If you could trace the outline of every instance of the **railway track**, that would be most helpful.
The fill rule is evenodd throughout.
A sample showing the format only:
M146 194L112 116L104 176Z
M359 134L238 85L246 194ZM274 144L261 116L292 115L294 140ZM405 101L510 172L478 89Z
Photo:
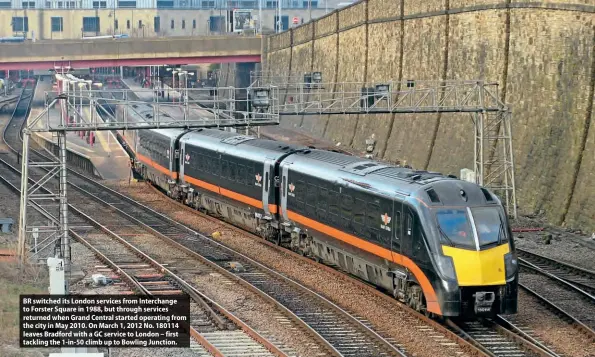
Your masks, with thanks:
M517 248L517 252L520 262L530 266L537 267L543 271L560 278L565 281L581 289L591 295L595 295L595 272L567 263L561 262L557 260L546 257L545 256Z
M519 287L523 289L540 300L555 312L573 323L588 335L595 340L595 304L592 296L587 293L576 286L556 276L546 272L532 265L521 264L521 271L524 273L520 275Z
M151 295L178 295L187 294L191 297L190 316L191 328L189 332L193 339L190 347L201 355L226 356L246 356L245 351L249 351L253 356L277 356L284 357L288 355L222 307L199 292L165 265L161 264L91 217L71 205L70 235L87 247L112 271L138 294ZM20 174L17 169L0 160L0 167L4 168L0 179L18 193ZM112 217L112 224L118 223L118 217ZM124 290L119 293L129 294L133 292ZM57 218L48 215L55 223Z
M297 283L222 245L201 234L181 225L158 213L108 188L88 179L84 176L70 170L70 186L94 199L98 200L152 233L157 235L171 244L188 252L228 277L241 283L263 297L273 302L295 322L311 333L322 345L326 346L330 355L341 356L406 356L405 352L390 343L360 321L329 301ZM8 144L18 148L18 131L7 132L4 133ZM17 118L11 127L20 127L24 119ZM30 159L41 159L42 155L32 152ZM77 209L70 205L71 210Z
M118 277L126 282L137 293L149 295L171 295L188 294L191 299L191 328L189 332L192 337L191 348L200 355L227 356L272 356L284 357L288 355L222 307L202 294L170 270L130 244L120 236L111 231L95 219L69 204L70 218L70 235L86 246L112 271L117 272ZM20 192L20 172L8 162L0 159L0 181L16 193ZM17 128L21 129L17 122L24 123L28 110L15 111L13 118L21 119L4 129L4 138L14 151L15 137L19 136ZM56 224L59 220L42 207L34 203L34 207L48 219ZM111 222L117 222L118 216L110 217ZM45 188L40 188L40 192L51 193ZM31 185L35 184L34 180L30 179ZM121 293L132 293L132 291L124 291ZM43 156L36 152L35 156ZM29 91L34 92L34 86Z
M445 322L451 329L475 345L487 355L491 357L554 357L558 355L552 354L537 341L531 342L525 338L503 327L506 321L502 317L498 317L494 320L490 319L480 319L473 321L466 321L454 322L450 319Z
M497 323L487 320L483 321L481 329L478 325L463 324L463 328L459 327L453 328L454 331L480 349L485 355L492 356L516 357L521 356L558 356L552 352L539 341L534 339L500 316ZM505 325L510 328L515 327L519 332L520 337L509 331L500 325ZM227 227L244 232L242 229L226 223ZM179 205L190 211L197 212L177 202L175 202ZM197 213L211 220L216 220L216 219L203 214ZM369 288L368 284L361 282L365 287ZM311 263L310 259L301 258L307 260ZM489 340L485 337L489 335ZM291 254L298 256L296 253ZM397 302L391 299L395 303Z
M590 338L595 341L595 272L521 249L517 249L521 268L524 273L521 277L519 287L537 299L555 313L570 323ZM514 316L510 318L514 320Z
M485 318L482 322L468 323L457 323L450 321L447 325L454 334L451 338L463 346L466 341L481 351L483 355L494 357L513 357L528 356L555 357L559 355L554 352L541 341L531 336L531 334L518 326L514 325L507 317L499 316L494 322ZM374 289L374 294L399 307L408 310L425 324L429 325L438 330L442 328L440 324L421 315L406 306L401 304L385 293ZM193 214L197 214L210 220L222 224L231 229L245 233L245 231L229 223L221 221L215 218L196 211L178 202L173 201L176 205ZM306 261L324 269L331 274L338 275L344 274L332 267L319 263L314 262L310 259L290 251L283 250L284 253L289 254L298 259ZM360 285L364 289L371 290L371 285L354 277L353 283ZM263 240L259 237L254 236L259 242L276 249L281 249L272 243ZM160 192L157 188L152 187L155 191Z
M360 321L328 300L290 279L241 254L230 249L201 234L186 227L137 202L95 182L84 180L82 175L72 173L77 177L76 183L71 182L72 186L119 212L148 231L160 237L170 244L186 252L223 275L242 284L254 292L272 302L296 322L303 326L321 342L326 345L332 355L343 356L406 356L404 351L383 338Z

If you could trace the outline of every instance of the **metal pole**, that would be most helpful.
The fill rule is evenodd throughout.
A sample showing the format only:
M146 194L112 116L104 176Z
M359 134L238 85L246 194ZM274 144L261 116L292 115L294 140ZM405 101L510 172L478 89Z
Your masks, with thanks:
M259 16L258 20L259 24L259 33L262 34L262 0L258 0L259 12Z
M308 0L309 14L309 22L311 22L312 18L312 11L311 0Z
M185 120L188 120L189 112L189 106L188 99L189 101L188 94L188 85L187 87L188 81L188 73L186 73L185 76L185 97L184 95L185 106L184 111L185 109L184 117L185 115Z
M19 228L18 244L17 253L19 258L19 262L21 266L24 264L26 257L26 251L25 246L26 238L27 216L28 194L28 167L29 141L30 133L28 129L23 129L22 161L21 180L21 186Z
M278 23L277 32L282 32L282 0L278 0Z
M61 247L61 257L64 261L65 272L70 272L71 259L70 248L70 242L68 232L68 214L67 191L67 172L66 161L67 157L66 150L66 132L61 130L58 134L60 169L60 182L59 191L60 203L60 223ZM68 291L68 287L66 286L66 291Z

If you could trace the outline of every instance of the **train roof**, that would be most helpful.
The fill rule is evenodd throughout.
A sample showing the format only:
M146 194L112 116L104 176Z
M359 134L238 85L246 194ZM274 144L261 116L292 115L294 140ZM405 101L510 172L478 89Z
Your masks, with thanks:
M250 136L214 129L198 129L192 131L185 135L181 140L191 145L217 151L223 151L228 154L237 156L249 159L261 161L267 158L275 158L295 150L306 149L306 147L265 139L261 139Z
M473 183L457 179L453 176L447 176L437 172L422 171L392 165L357 157L329 151L312 149L297 153L289 158L292 163L289 170L296 170L320 179L334 182L339 181L347 186L389 197L401 196L414 198L428 205L466 206L470 204L479 205L498 203L497 198L488 191Z

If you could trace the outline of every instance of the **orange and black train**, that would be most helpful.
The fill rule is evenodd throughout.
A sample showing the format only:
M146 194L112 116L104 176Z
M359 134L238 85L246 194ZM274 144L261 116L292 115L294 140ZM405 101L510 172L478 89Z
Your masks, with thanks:
M176 199L256 233L264 238L325 263L334 265L391 293L398 299L422 312L435 315L468 317L517 312L518 266L511 230L502 204L494 194L478 185L441 174L393 166L348 155L251 137L214 129L184 130L172 129L139 130L135 145L135 171Z

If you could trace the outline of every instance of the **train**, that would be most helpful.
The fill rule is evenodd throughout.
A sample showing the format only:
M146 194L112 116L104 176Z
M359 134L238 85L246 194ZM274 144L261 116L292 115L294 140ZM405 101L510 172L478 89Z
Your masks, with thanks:
M470 318L517 313L518 262L508 218L500 200L489 190L476 184L458 179L454 176L391 165L350 155L253 137L216 129L145 129L137 132L133 143L124 138L127 147L132 153L135 175L157 186L171 197L189 206L255 233L265 239L318 261L338 268L392 294L395 298L427 316Z

